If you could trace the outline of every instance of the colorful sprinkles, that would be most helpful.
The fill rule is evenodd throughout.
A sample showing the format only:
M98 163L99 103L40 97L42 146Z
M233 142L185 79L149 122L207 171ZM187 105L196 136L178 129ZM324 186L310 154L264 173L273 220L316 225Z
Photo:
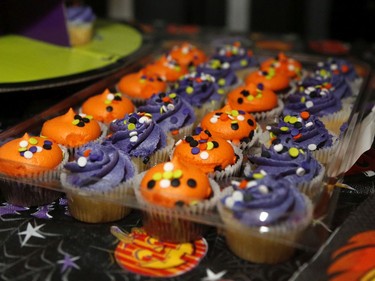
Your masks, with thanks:
M31 137L27 140L23 140L19 142L19 146L18 151L19 152L21 157L23 157L27 159L31 159L35 153L39 153L43 151L44 150L51 150L52 148L52 141L45 139L41 145L37 138Z

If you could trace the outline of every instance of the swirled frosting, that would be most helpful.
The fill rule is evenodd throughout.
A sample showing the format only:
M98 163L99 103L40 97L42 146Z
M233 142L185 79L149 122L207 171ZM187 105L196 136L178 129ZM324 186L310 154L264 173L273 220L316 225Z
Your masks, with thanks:
M152 96L145 105L139 107L138 109L140 112L144 112L152 114L153 120L161 127L164 132L168 132L176 130L192 124L195 120L194 110L185 100L181 98L175 93L161 93Z
M92 8L88 6L84 6L78 5L80 6L73 6L67 7L66 11L66 15L67 19L69 22L78 24L83 23L91 22L95 20L96 18L95 14L93 12Z
M277 176L278 175L287 179L294 183L310 181L320 173L321 166L317 160L312 155L309 151L296 147L284 145L280 143L272 144L270 148L262 147L261 156L249 156L249 161L257 166L255 171L260 171L262 170L269 174Z
M186 101L191 105L199 108L203 106L203 104L208 103L212 101L220 101L223 97L224 92L220 93L218 86L215 82L215 78L209 74L199 73L193 72L182 77L176 82L174 88L171 92L175 93Z
M323 85L319 85L315 86L310 86L306 88L300 86L297 91L289 96L288 97L285 103L284 110L284 114L292 114L298 112L306 111L310 113L319 117L332 114L342 109L342 105L340 99L334 95Z
M164 148L166 145L166 135L156 123L152 121L152 117L151 114L138 112L127 115L122 119L115 120L110 125L110 129L113 133L105 142L105 144L111 144L132 157L141 157L146 158L158 150Z
M239 181L232 181L232 186L235 190L232 194L223 198L222 203L229 209L233 211L233 216L246 226L270 226L288 221L298 221L306 215L306 203L301 193L288 181L284 179L276 178L267 174L261 173L255 173L246 177Z
M237 77L233 70L228 62L223 62L223 64L220 60L216 59L211 59L205 63L198 65L197 69L195 70L199 73L205 73L210 75L214 77L216 82L217 83L219 87L226 87L231 86L237 83L238 81Z
M279 143L296 146L313 151L317 149L333 146L332 135L327 130L322 122L316 116L312 115L305 111L298 114L286 115L280 118L277 124L268 125L266 128L270 133L271 140L275 143Z
M329 58L325 61L319 62L318 61L316 69L319 71L319 70L323 69L333 74L333 76L344 76L347 80L352 81L359 77L352 63L344 59L334 58Z
M131 162L130 158L123 152L110 145L105 146L97 143L89 143L76 150L75 156L75 160L66 164L65 168L68 172L66 178L67 183L76 187L101 191L106 191L133 177L135 173L135 169Z
M211 58L219 60L224 63L226 62L230 64L230 66L233 70L237 70L246 68L258 65L258 62L254 56L253 52L249 49L244 48L239 41L236 41L231 44L227 44L223 46L217 48L215 53Z

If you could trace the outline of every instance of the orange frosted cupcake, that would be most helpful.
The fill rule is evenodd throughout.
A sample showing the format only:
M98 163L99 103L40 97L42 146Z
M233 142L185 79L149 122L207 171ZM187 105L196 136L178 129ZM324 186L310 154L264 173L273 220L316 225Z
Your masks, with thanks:
M210 131L197 127L191 136L187 136L176 143L173 153L173 157L177 157L181 162L198 167L201 171L219 180L220 179L234 175L239 172L242 161L242 153L240 149L234 146L226 140L216 136L212 136Z
M219 188L215 181L208 178L199 168L185 163L173 157L171 161L158 164L140 176L140 180L139 189L136 189L136 194L139 201L145 206L145 210L143 218L143 225L149 235L156 237L160 240L171 242L187 242L195 240L201 237L205 228L204 226L193 222L176 217L175 214L182 213L187 216L190 214L203 214L214 208L219 194ZM168 208L168 210L162 209L160 207Z
M258 121L278 116L282 113L283 107L283 103L272 90L266 88L260 83L258 84L250 84L238 87L233 90L228 94L227 99L227 103L233 108L251 113Z
M147 76L157 76L159 77L165 81L170 82L174 82L178 80L181 76L187 74L188 70L186 66L180 65L177 61L173 59L169 56L163 55L160 59L153 63L146 66L144 69Z
M190 68L194 67L206 61L207 57L203 51L199 49L195 46L187 42L185 42L180 45L177 45L173 47L169 54L169 55L181 65Z
M71 107L66 114L56 117L45 122L42 127L41 134L43 136L49 137L56 142L70 149L76 148L91 141L99 140L101 138L105 136L107 129L89 115L81 114L76 114Z
M290 94L292 90L292 86L289 78L286 74L277 73L274 68L270 68L265 71L260 70L250 73L245 79L245 84L257 84L261 83L265 86L263 87L271 90L283 98Z
M1 177L1 190L7 202L17 205L24 206L35 206L50 203L61 195L60 192L49 190L38 186L38 182L50 183L54 180L58 179L58 174L66 160L68 155L64 149L60 148L58 144L47 138L35 136L30 136L26 133L23 137L12 140L6 143L0 147L0 173L5 177ZM32 183L22 180L27 180L32 179Z
M271 68L274 68L277 73L286 74L289 78L294 79L300 79L302 75L302 64L298 61L292 58L288 57L283 53L281 51L276 58L270 58L261 63L260 69L263 71L266 71Z
M208 129L210 133L215 136L231 141L235 145L239 146L242 150L247 149L254 145L257 141L260 133L254 116L249 113L242 110L233 109L229 104L218 110L213 111L204 116L201 122L200 126L204 129Z
M84 114L93 116L93 118L99 121L107 124L116 119L123 118L126 114L134 112L135 107L129 99L123 97L121 93L117 93L113 94L107 88L102 94L91 97L82 104L81 110Z
M128 97L132 100L134 104L139 105L144 104L146 100L152 96L153 94L157 94L166 90L167 86L166 82L162 80L162 79L155 75L147 75L143 69L137 72L128 74L122 77L118 83L117 86L118 91L122 93Z

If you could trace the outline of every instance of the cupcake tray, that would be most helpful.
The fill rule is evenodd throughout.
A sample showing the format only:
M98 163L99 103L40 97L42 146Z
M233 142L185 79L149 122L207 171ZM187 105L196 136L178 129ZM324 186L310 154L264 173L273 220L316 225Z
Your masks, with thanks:
M31 119L18 124L0 134L0 144L17 137L21 137L26 131L30 134L39 135L41 126L44 122L49 119L64 113L71 107L77 109L88 97L101 93L105 88L114 89L116 84L123 75L134 72L152 61L166 49L163 45L155 46L148 45L143 48L141 52L136 52L130 59L126 61L121 69L71 96L48 109L38 114ZM327 186L316 209L320 215L325 215L329 219L329 213L335 209L335 201L332 197L332 187L341 180L346 167L354 159L352 159L356 153L353 149L355 143L357 143L360 136L356 133L356 129L365 117L364 108L369 97L367 89L367 84L370 77L370 67L366 64L360 61L352 60L354 64L362 69L362 75L363 81L360 87L359 92L353 104L352 112L348 121L348 128L339 146L336 156L331 162L327 169L326 176L324 182ZM172 212L174 217L204 225L217 228L219 232L226 228L219 216L217 210L208 212L204 215L186 215L185 212L176 210ZM322 228L315 225L308 231L308 235L299 243L292 245L294 247L311 253L315 252L327 237L327 233L322 234ZM81 195L86 195L93 199L100 201L104 201L110 204L123 205L135 209L143 211L148 210L149 206L138 202L134 196L129 196L119 199L110 198L105 198L98 196L94 198L92 194L86 193L82 190ZM302 62L305 68L309 69L318 62L324 60L325 57L311 55L299 53L289 53L288 55ZM58 181L54 182L33 182L33 184L39 186L40 188L54 190L63 193L65 192ZM259 52L257 55L264 58L277 55L273 52ZM165 208L153 206L153 210L162 213L168 211ZM17 179L12 179L16 182L28 182L27 180ZM227 184L221 181L220 185L223 187ZM201 42L194 43L199 47ZM6 179L6 176L0 176ZM345 155L345 158L340 156Z

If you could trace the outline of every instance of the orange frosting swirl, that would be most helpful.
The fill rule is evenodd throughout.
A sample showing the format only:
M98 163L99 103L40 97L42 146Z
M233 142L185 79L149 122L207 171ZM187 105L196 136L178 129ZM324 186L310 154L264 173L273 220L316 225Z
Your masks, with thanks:
M0 147L0 172L10 176L17 176L26 177L36 175L40 173L54 169L63 161L63 153L59 146L50 139L36 136L29 136L26 132L23 137L12 140Z
M266 71L255 71L249 74L245 79L245 83L248 84L256 84L261 83L263 84L265 88L267 88L276 92L279 91L286 89L290 86L290 81L289 77L284 74L278 73L273 69L275 68L270 68Z
M92 115L96 120L106 123L110 123L112 121L116 119L123 118L126 114L134 112L135 107L129 99L123 97L121 93L115 93L117 94L110 93L109 89L106 89L102 94L91 97L83 103L82 108L82 112L88 115Z
M227 99L227 103L233 108L244 111L253 113L258 112L268 111L273 109L278 106L278 98L276 94L271 90L263 88L262 84L254 85L256 84L250 84L238 87L231 91L228 95Z
M242 110L238 110L234 109L228 104L222 108L218 110L213 111L204 116L201 122L201 127L204 129L208 129L213 136L222 138L226 140L229 140L235 143L239 143L241 141L251 141L254 135L254 131L257 126L255 119L251 114Z
M270 68L274 68L277 73L285 74L286 75L290 78L294 78L299 77L301 76L302 64L296 60L292 58L287 57L284 53L280 52L276 58L270 58L265 61L261 64L260 68L262 71L266 71Z
M192 136L187 136L183 139L177 142L174 151L173 156L178 158L181 162L198 167L202 171L207 174L223 170L227 167L236 163L237 157L232 146L228 141L218 137L213 137L208 130L201 131L197 129L200 133Z
M64 145L68 147L76 147L97 139L101 134L101 129L99 123L95 120L91 116L83 114L80 115L75 113L71 107L66 114L56 117L45 122L42 127L41 134L42 136L46 136L58 143Z
M176 81L183 75L188 73L188 71L187 67L179 64L169 56L162 56L160 59L153 63L146 66L144 70L145 70L145 74L148 76L158 76L164 80L168 82L172 82Z
M196 66L206 61L207 57L203 51L199 49L195 46L189 43L185 42L180 45L174 46L170 52L170 56L175 60L181 65L187 67Z
M119 91L124 94L132 98L149 99L153 94L157 94L166 90L166 82L162 81L159 77L155 76L156 75L150 76L146 75L144 70L140 70L140 71L133 73L128 74L121 78L117 86Z
M143 178L140 185L140 190L141 194L146 201L160 206L169 207L188 205L197 201L207 199L212 195L212 190L207 176L198 168L189 165L185 165L175 157L169 162L161 163L149 169Z

